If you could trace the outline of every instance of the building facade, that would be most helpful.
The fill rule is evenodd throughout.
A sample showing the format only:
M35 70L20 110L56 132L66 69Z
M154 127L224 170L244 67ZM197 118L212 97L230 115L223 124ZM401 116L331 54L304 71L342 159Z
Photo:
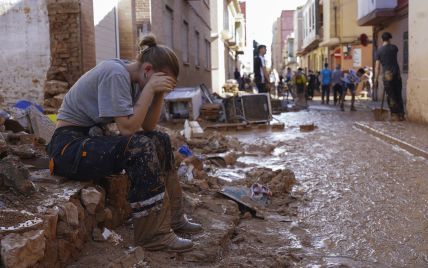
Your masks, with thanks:
M410 33L408 46L412 48L409 52L407 94L407 115L410 120L423 123L428 124L428 91L426 87L428 79L428 74L426 71L426 65L428 61L428 53L426 53L426 45L428 42L428 37L426 34L426 25L428 25L428 17L421 14L428 14L428 6L424 1L410 0L409 3L409 29Z
M277 70L278 72L282 72L286 65L286 61L288 57L288 43L287 39L294 30L294 10L282 10L279 18L274 22L272 30L273 35L272 44L272 68Z
M371 36L371 27L361 26L357 23L357 16L356 11L358 7L358 2L353 0L323 0L321 5L323 10L323 40L320 44L320 47L324 47L328 49L327 61L333 68L336 64L340 64L343 70L356 69L372 65L373 58L372 53L372 45L369 41L369 36Z
M403 86L403 98L406 102L407 96L407 84L409 68L409 52L408 48L409 40L409 21L408 14L409 4L408 0L398 0L382 1L380 0L368 1L358 0L358 24L362 26L367 26L372 27L371 33L373 42L373 54L375 54L378 47L382 45L381 35L385 30L391 33L393 37L392 42L399 48L398 59L402 76ZM377 92L377 98L381 97L383 91L382 76L380 76L379 89ZM374 67L374 62L372 64Z
M212 64L211 68L212 76L212 91L220 93L224 84L227 79L233 79L235 68L241 69L242 65L240 57L244 52L245 42L245 34L246 30L244 14L242 12L240 3L236 0L219 0L215 1L210 1L211 19L211 36L212 40L211 47L211 55Z
M119 20L121 17L121 2L129 6L129 8L124 8L124 12L129 12L124 17L126 21L119 21L120 27L120 39L121 57L130 60L134 59L138 50L137 43L143 36L149 33L153 33L161 44L164 44L172 48L177 55L181 64L180 69L180 76L177 85L180 87L193 87L202 84L202 83L211 88L211 33L210 10L210 1L204 0L197 1L181 0L120 0L119 5Z

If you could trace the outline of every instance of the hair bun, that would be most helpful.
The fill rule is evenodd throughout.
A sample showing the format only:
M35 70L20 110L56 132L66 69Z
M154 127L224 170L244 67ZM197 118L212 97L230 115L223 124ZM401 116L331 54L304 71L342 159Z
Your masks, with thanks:
M144 36L140 42L139 45L140 50L143 51L143 50L151 47L155 47L157 45L156 38L154 35L146 35L148 36Z

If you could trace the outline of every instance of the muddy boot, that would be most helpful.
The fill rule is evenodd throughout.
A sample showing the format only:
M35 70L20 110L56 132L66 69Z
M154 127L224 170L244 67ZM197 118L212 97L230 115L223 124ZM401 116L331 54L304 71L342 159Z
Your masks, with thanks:
M171 223L171 227L175 232L179 233L183 233L192 234L201 232L203 230L201 224L192 223L188 220L184 214L183 203L182 191L181 186L175 173L176 172L172 172L171 174L167 176L166 183L166 188L169 197L171 201L170 203Z
M352 105L350 109L350 111L356 111L356 108Z
M134 235L135 244L141 246L146 250L152 251L163 250L171 252L184 252L192 250L193 244L191 240L179 238L173 231L170 226L170 210L167 195L165 195L163 206L161 210L157 211L152 211L149 215L133 219Z

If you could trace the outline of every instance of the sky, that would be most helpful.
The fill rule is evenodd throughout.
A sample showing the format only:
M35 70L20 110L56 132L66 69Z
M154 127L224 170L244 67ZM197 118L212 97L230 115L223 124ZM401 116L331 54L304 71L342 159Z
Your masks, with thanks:
M282 10L295 10L299 6L305 4L307 0L246 0L247 10L247 18L246 22L247 32L247 48L245 58L252 57L252 40L254 39L258 42L267 46L268 50L267 54L265 58L268 60L270 59L270 49L272 41L272 26L274 21L279 17Z

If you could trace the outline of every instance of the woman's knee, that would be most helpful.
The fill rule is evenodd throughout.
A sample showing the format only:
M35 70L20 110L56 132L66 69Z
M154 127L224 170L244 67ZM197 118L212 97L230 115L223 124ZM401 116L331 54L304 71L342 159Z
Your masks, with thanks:
M142 134L134 134L129 140L126 149L127 153L131 154L133 156L143 154L155 154L156 152L156 146L154 142L148 137Z

